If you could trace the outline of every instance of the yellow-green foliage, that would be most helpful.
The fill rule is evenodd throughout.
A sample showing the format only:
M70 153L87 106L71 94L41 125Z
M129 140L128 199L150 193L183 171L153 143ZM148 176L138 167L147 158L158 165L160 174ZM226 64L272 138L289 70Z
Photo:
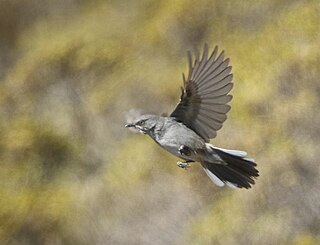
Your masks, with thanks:
M320 244L320 172L319 161L320 115L318 111L320 102L320 26L320 5L318 0L213 1L209 0L141 1L22 1L2 0L0 6L0 244L230 244L278 244L299 245ZM132 133L123 126L134 114L171 112L179 97L179 88L182 84L181 73L187 71L186 51L201 48L206 41L212 49L216 44L230 57L234 75L234 83L232 109L224 126L212 143L221 147L246 150L257 161L261 176L250 191L215 187L195 163L187 172L175 166L176 160L145 136Z

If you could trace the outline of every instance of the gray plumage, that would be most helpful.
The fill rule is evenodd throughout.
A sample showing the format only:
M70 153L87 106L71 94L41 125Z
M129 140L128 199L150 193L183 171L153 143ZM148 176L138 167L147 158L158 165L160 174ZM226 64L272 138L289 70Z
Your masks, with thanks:
M133 127L144 133L149 135L153 140L163 148L174 155L186 161L184 162L178 162L177 165L183 168L189 167L189 162L200 162L204 170L213 182L219 186L226 184L231 187L250 188L254 183L254 178L258 176L258 171L255 167L256 163L251 159L246 158L246 153L242 151L224 149L215 147L207 142L217 135L217 131L222 127L223 123L227 118L227 113L231 108L227 103L231 101L232 96L228 94L232 88L232 81L231 66L229 66L229 59L224 59L224 51L218 56L218 48L216 47L209 57L208 46L209 45L205 44L202 58L197 51L194 62L190 52L188 52L189 67L189 71L187 79L183 76L183 86L180 100L176 107L169 117L164 117L153 115L145 115L141 116L134 121L126 125L126 127Z

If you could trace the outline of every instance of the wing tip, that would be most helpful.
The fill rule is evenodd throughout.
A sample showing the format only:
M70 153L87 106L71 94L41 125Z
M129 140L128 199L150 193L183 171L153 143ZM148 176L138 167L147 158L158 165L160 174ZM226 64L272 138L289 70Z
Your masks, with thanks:
M200 50L199 52L198 48L195 48L195 59L194 64L195 66L197 62L198 63L200 59Z
M184 86L186 83L186 78L184 73L182 73L182 75Z
M218 49L218 45L215 45L214 49L211 54L210 58L216 56L217 53L219 48Z
M223 60L224 60L225 50L222 50L219 55L217 59L216 60L222 59Z
M202 61L207 60L209 48L208 44L205 42L204 46L203 53L201 61L204 62Z

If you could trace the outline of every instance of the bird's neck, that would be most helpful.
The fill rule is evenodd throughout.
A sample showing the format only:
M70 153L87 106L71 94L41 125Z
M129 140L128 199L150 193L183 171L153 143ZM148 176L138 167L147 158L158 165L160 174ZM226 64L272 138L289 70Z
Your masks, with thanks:
M158 143L161 138L162 138L164 133L165 133L165 122L160 122L154 126L153 130L150 130L149 132L149 136Z

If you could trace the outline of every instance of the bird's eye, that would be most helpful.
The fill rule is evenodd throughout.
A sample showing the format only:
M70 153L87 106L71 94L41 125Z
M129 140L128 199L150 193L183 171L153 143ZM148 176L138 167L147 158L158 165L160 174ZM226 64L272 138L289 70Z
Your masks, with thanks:
M140 121L138 124L141 126L143 126L145 123L145 121Z

